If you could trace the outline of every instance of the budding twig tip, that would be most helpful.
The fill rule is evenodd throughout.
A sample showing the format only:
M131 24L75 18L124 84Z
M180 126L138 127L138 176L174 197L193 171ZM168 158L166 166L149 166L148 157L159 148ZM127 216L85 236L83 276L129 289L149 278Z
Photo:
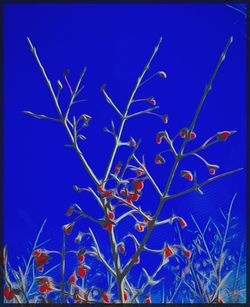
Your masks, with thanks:
M103 92L106 86L106 84L103 84L100 89L101 92Z

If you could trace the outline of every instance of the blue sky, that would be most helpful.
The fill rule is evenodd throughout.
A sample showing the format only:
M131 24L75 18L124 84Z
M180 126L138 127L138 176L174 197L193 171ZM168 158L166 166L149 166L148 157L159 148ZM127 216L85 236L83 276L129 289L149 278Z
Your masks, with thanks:
M4 96L4 168L4 235L13 262L17 255L27 256L28 241L33 241L43 221L47 218L43 239L51 238L51 247L60 248L61 226L70 220L64 214L71 203L77 202L91 214L97 215L96 206L89 194L77 194L72 188L74 184L94 187L74 151L63 146L68 142L66 133L59 124L26 117L21 111L27 110L56 117L56 111L48 90L26 40L28 35L33 43L54 87L58 79L63 80L63 71L70 69L69 80L74 85L83 67L88 67L83 82L85 88L80 97L87 101L76 105L73 114L87 113L93 118L85 132L87 138L82 147L87 159L99 178L103 177L113 144L113 137L103 132L103 127L109 126L112 119L118 128L119 118L105 100L99 88L106 82L108 93L122 111L137 80L161 35L163 41L148 74L163 70L168 74L167 79L154 78L138 93L138 98L154 96L160 108L158 112L169 116L169 123L165 126L159 117L144 115L130 121L124 131L124 141L132 136L137 140L141 137L141 146L138 152L140 157L144 154L148 167L163 190L173 157L168 156L166 165L157 167L154 163L155 154L166 148L155 144L155 137L158 131L166 128L172 137L182 128L190 125L193 115L227 40L233 34L234 40L220 69L197 122L196 129L197 138L188 148L193 148L219 130L238 130L228 142L217 144L203 154L210 163L220 165L220 172L246 166L246 43L245 16L223 4L205 5L192 4L166 5L155 4L139 5L124 4L68 5L4 5L4 76ZM239 217L240 230L245 237L246 174L245 170L204 187L204 196L193 193L173 201L163 209L162 217L171 215L173 211L183 216L191 224L190 213L204 226L209 216L220 222L220 208L226 211L234 194L238 193L232 213ZM197 172L199 182L209 177L205 165L191 157L179 167ZM141 204L147 210L154 212L157 205L157 197L147 181ZM177 173L170 192L177 192L190 186ZM71 95L64 84L61 100L62 110L66 107ZM157 244L159 235L165 240L164 229L152 235L152 245ZM126 159L130 149L120 149L116 161ZM129 227L133 228L133 220L128 220L118 233L123 234ZM148 106L146 102L134 109L142 109ZM87 228L82 222L76 230ZM103 231L96 229L100 239ZM103 248L109 250L104 239Z

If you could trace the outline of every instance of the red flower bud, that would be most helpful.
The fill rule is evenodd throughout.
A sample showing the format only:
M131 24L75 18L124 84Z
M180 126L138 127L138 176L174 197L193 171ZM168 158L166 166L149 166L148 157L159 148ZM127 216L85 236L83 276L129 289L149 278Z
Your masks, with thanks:
M155 157L155 163L158 164L164 164L165 163L165 159L159 154Z
M34 250L33 252L33 256L37 257L41 255L42 252L39 248L38 250Z
M137 169L137 171L136 172L138 176L141 176L144 172L144 170L142 169Z
M156 100L152 97L150 97L147 101L153 105L155 106L156 104Z
M216 171L219 167L218 165L214 165L208 164L207 166L209 170L210 175L214 175Z
M106 192L105 190L102 194L103 197L111 197L112 195L112 191L108 190Z
M102 185L99 185L97 189L99 193L103 193L104 190Z
M126 290L124 290L124 301L127 301L128 299L128 294Z
M84 266L79 266L77 270L78 277L79 276L82 278L84 278L86 274L86 270Z
M157 144L161 144L162 139L164 135L163 131L159 131L156 137L156 142Z
M122 253L122 255L125 251L125 247L123 243L122 243L120 244L119 244L118 248L120 253Z
M9 301L11 301L14 297L15 295L13 289L7 285L6 285L3 292L4 297Z
M74 284L72 283L76 283L77 279L77 277L75 273L75 271L69 278L69 283Z
M219 302L219 304L224 304L224 302L220 297Z
M73 222L68 224L63 225L62 230L63 228L63 231L67 234L65 235L69 235L72 231L73 227L75 223Z
M109 301L109 297L107 293L106 292L103 296L103 301L107 303L111 302Z
M189 181L193 181L193 176L191 172L186 170L182 170L181 172L181 176Z
M110 223L106 223L102 224L102 227L110 232L112 231L113 227L114 226Z
M79 254L81 255L78 255L78 260L79 262L83 262L85 259L84 255L83 254Z
M192 131L190 134L190 139L195 139L196 137L196 133Z
M128 196L128 201L132 201L130 200L134 201L138 201L139 197L139 194L137 193L129 193Z
M228 138L230 136L235 133L236 133L235 129L234 131L226 131L218 132L216 135L219 140L226 141Z
M131 136L130 138L130 146L135 147L136 146L136 142Z
M144 225L140 223L138 223L135 225L135 229L139 232L143 232L144 230Z
M209 171L210 175L214 175L215 173L215 169L209 169Z
M169 123L168 122L168 114L167 116L166 114L162 116L162 119L165 124Z
M123 190L120 190L120 194L124 196L128 195L127 194L127 191L125 189L121 189Z
M66 214L67 216L71 216L73 213L73 208L74 207L70 206L67 211Z
M179 131L179 135L182 137L180 138L186 138L188 130L187 128L182 128L180 132Z
M134 189L138 191L141 191L143 189L144 185L144 184L142 180L137 180L135 181L134 182Z
M109 219L113 220L115 216L113 212L109 212L108 216L109 218Z
M133 263L138 264L140 263L140 257L138 256L135 260L136 261Z
M165 246L164 253L166 257L169 257L173 255L173 252L171 248L167 246L166 248Z
M189 250L184 249L183 251L186 257L189 258L190 258L192 254L191 253Z
M150 297L148 296L145 301L146 304L151 304L152 302Z
M115 174L118 175L121 169L122 165L123 164L119 161L116 166L115 169Z
M187 223L186 222L183 218L179 217L177 217L179 223L181 227L182 228L183 228L187 227Z

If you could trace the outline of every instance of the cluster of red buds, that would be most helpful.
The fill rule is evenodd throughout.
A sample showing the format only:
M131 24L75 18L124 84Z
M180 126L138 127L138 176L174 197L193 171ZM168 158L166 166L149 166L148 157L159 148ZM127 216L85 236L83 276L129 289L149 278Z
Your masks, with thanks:
M45 271L44 270L44 265L47 264L48 264L50 257L48 254L49 252L46 250L42 249L38 249L38 250L33 251L33 255L35 259L35 264L37 269L41 272Z
M10 286L9 286L6 284L3 291L3 294L7 301L11 301L15 296L15 292L13 288Z
M180 137L185 139L188 135L189 130L187 129L189 128L182 128L179 133ZM192 140L196 138L196 133L193 131L191 131L189 137L190 140Z
M52 278L47 276L45 277L41 277L37 278L38 280L39 288L39 292L42 293L48 293L48 292L56 290L54 287L54 282Z
M98 191L102 196L104 198L111 198L113 196L113 192L112 190L108 190L104 189L102 185L98 186Z

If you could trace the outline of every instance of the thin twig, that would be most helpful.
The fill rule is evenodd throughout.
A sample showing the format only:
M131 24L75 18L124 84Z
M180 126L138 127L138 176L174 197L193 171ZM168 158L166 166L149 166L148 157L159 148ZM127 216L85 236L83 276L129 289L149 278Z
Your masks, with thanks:
M156 190L160 197L162 197L162 193L159 188L158 186L152 177L147 169L139 160L135 155L134 153L133 156L134 159L144 171L151 182Z
M52 96L57 110L59 115L60 115L60 118L62 118L62 113L56 96L50 81L47 75L43 66L40 61L36 51L36 50L28 36L27 38L28 42L31 48L31 52L32 52L40 68L45 79Z

